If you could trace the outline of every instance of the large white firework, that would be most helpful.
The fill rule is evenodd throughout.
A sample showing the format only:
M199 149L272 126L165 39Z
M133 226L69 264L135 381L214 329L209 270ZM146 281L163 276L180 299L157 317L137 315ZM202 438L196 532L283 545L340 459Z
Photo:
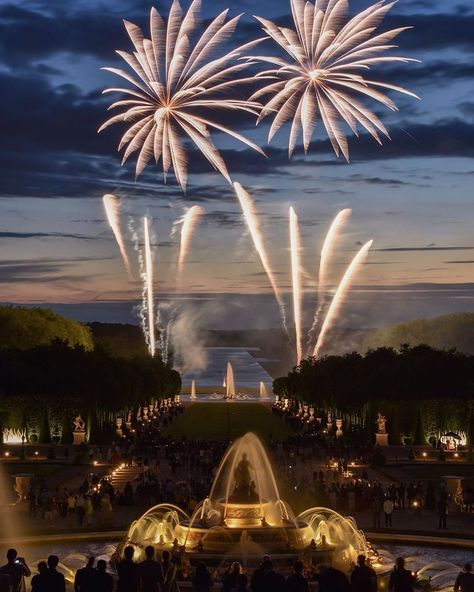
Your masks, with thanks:
M271 114L274 115L268 138L269 142L283 124L292 120L289 141L289 156L293 151L302 130L304 150L308 150L316 120L321 119L334 150L339 157L340 152L349 161L348 143L341 123L345 122L354 134L358 136L357 125L364 127L377 142L381 143L379 132L389 138L389 134L381 121L356 95L361 95L371 98L393 110L397 110L396 104L381 90L393 90L417 98L413 93L398 86L369 79L360 74L373 66L396 62L418 61L409 58L392 55L379 55L397 46L389 44L399 33L411 27L402 27L373 35L383 18L395 3L378 2L355 16L343 24L348 7L348 0L316 0L316 4L303 0L290 0L292 14L296 30L281 27L264 18L256 17L265 32L292 58L287 60L272 56L253 56L249 59L272 64L272 68L258 73L257 77L271 80L250 97L251 102L269 94L258 121Z
M111 117L100 127L99 132L114 124L127 122L129 126L119 143L119 150L126 146L123 156L122 165L133 153L138 151L136 170L137 177L152 158L157 162L161 160L165 179L171 167L180 186L185 190L187 179L187 154L183 139L190 139L213 166L231 183L230 177L223 159L213 143L208 128L226 133L262 153L259 147L238 133L221 124L212 117L212 110L244 111L257 115L260 104L235 98L236 87L252 79L248 77L239 77L240 72L247 67L248 63L236 60L261 40L254 40L219 56L219 49L233 34L241 15L227 21L228 10L224 10L206 27L202 35L198 37L200 0L194 0L187 11L183 11L178 1L173 0L167 23L153 7L150 14L150 39L145 38L141 28L127 21L123 21L134 48L133 53L116 51L133 73L117 68L103 68L127 80L133 88L107 88L104 93L123 93L127 97L110 105L109 109L120 109L120 113Z

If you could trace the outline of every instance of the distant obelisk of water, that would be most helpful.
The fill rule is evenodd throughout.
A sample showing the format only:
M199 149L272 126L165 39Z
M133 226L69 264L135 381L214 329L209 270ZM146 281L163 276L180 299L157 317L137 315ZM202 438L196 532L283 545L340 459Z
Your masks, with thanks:
M259 390L261 399L262 398L266 398L268 395L267 389L263 381L260 381L260 385Z
M193 400L197 398L196 395L196 391L195 380L192 380L191 388L191 392L190 399L194 399Z
M232 366L230 362L227 363L226 386L226 394L227 398L233 398L236 394L235 390L234 375Z

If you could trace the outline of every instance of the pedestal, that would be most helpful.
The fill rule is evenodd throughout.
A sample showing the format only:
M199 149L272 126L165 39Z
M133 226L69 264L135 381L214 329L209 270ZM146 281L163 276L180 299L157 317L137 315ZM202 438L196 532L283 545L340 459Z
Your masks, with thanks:
M74 431L73 434L73 444L75 445L79 445L85 443L86 433L85 431Z
M383 447L389 446L388 441L388 433L377 433L375 434L376 438L376 445Z

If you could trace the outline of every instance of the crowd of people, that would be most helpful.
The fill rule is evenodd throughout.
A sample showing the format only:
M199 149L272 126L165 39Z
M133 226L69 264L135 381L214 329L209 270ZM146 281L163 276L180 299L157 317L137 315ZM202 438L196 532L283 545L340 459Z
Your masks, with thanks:
M217 583L221 592L310 592L310 582L317 584L318 592L377 592L378 586L377 574L364 555L359 555L351 571L347 574L329 565L319 565L314 573L305 574L303 561L296 560L290 574L285 576L276 569L270 556L264 555L258 568L249 573L235 560L222 575L216 578L216 572L211 572L202 561L197 564L189 578L193 592L211 592ZM134 548L128 545L123 552L123 557L115 566L114 572L109 572L107 562L101 559L96 562L94 557L90 557L85 566L77 570L74 581L74 592L180 592L180 558L164 550L159 558L155 558L155 549L151 546L145 547L145 559L139 562L134 561ZM31 577L31 572L24 558L19 558L16 549L9 549L7 553L7 563L0 568L0 592L22 592L26 591L25 578ZM31 579L31 592L66 592L66 583L64 576L58 569L59 558L52 554L47 561L38 562L37 573ZM388 577L387 592L413 592L418 583L415 574L406 568L404 557L399 557ZM474 576L471 563L467 563L455 580L453 592L474 592Z

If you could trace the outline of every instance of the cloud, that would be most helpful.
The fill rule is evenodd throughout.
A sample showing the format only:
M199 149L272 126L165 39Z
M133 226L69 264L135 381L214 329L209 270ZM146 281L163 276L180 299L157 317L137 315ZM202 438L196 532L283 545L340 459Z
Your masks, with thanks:
M23 283L34 284L50 282L69 281L80 282L81 280L90 279L92 275L88 273L87 277L78 275L67 274L61 273L71 268L70 264L55 262L0 262L0 284Z
M0 238L17 239L47 238L64 238L82 240L96 240L97 237L88 236L80 234L71 233L51 232L22 232L4 231L0 231Z
M426 246L424 247L397 247L383 248L373 249L374 251L383 252L402 252L435 251L461 251L474 250L474 246Z
M446 264L474 264L474 260L452 260L448 261L443 262Z

